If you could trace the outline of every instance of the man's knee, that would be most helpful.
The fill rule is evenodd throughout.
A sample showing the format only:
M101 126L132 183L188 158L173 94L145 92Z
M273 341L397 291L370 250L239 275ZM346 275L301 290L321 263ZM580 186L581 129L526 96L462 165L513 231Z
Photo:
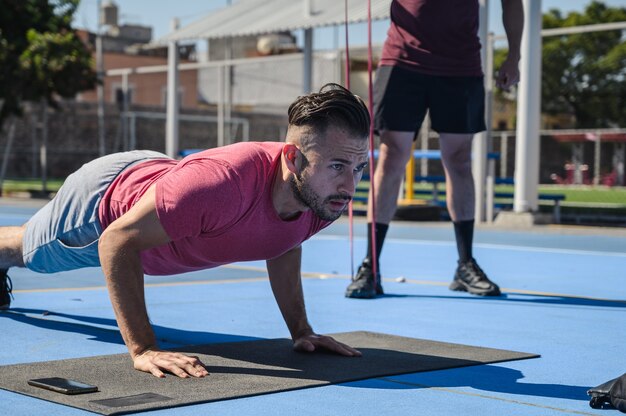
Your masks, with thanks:
M457 135L441 134L441 149L442 161L447 170L452 173L462 174L465 175L471 172L471 161L472 135Z
M386 169L393 170L404 171L405 166L411 156L411 151L414 134L410 132L400 132L386 131L382 133L381 139L380 154L379 161Z

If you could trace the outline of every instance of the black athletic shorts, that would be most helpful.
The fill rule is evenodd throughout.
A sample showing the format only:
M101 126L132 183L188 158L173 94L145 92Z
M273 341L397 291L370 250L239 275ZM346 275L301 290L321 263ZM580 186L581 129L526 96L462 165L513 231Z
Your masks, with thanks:
M485 130L485 90L482 76L463 77L426 75L397 66L382 66L378 68L374 85L374 107L375 129L379 132L385 130L418 132L426 113L429 109L432 129L440 133L475 133Z

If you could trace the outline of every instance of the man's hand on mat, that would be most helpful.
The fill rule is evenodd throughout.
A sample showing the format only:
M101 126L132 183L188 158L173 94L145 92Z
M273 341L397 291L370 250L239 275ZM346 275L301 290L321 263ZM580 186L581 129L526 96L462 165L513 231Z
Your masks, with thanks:
M134 357L134 368L141 371L148 372L159 378L165 377L164 370L182 378L186 378L190 376L197 377L203 377L209 374L204 365L197 357L184 355L184 354L174 352L157 350L147 350L142 353Z
M357 357L362 356L361 352L328 336L314 334L302 335L294 341L294 350L302 352L313 352L319 349L322 349L346 356Z

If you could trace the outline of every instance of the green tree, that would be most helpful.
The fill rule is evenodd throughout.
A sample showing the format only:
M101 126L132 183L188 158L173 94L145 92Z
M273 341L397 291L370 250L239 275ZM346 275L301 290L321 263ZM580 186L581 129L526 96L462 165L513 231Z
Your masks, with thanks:
M568 35L544 37L542 55L542 112L553 115L562 114L574 114L577 128L626 127L626 41L622 30L612 30ZM543 28L546 29L626 21L626 8L611 8L598 1L592 1L585 9L583 13L573 12L563 16L559 10L551 10L543 15ZM506 49L496 49L494 56L495 71L506 57ZM500 99L507 99L499 90L495 95Z
M56 97L72 98L80 91L94 89L96 81L91 52L77 36L71 24L80 0L0 0L0 99L3 103L0 113L0 126L9 115L20 115L22 101L45 101L54 106Z
M575 115L577 128L626 127L626 41L622 30L612 30L550 37L545 37L543 41L542 88L542 111L549 114L569 113ZM592 1L586 8L584 13L572 12L563 17L558 10L551 10L543 16L543 29L626 21L626 8L611 8L598 1Z

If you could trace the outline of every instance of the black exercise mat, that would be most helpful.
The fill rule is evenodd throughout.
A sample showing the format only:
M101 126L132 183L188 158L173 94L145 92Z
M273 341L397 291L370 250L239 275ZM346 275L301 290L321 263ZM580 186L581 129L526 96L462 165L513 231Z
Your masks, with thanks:
M175 350L197 355L211 373L208 377L183 379L170 375L163 379L134 370L129 355L122 354L4 366L0 367L0 388L58 403L106 415L121 414L250 396L392 375L411 373L539 357L533 354L408 338L371 332L350 332L331 335L336 339L360 350L364 355L358 359L323 353L309 354L293 352L291 339L278 339L193 346ZM29 378L63 377L98 386L99 392L72 396L60 394L28 385Z

